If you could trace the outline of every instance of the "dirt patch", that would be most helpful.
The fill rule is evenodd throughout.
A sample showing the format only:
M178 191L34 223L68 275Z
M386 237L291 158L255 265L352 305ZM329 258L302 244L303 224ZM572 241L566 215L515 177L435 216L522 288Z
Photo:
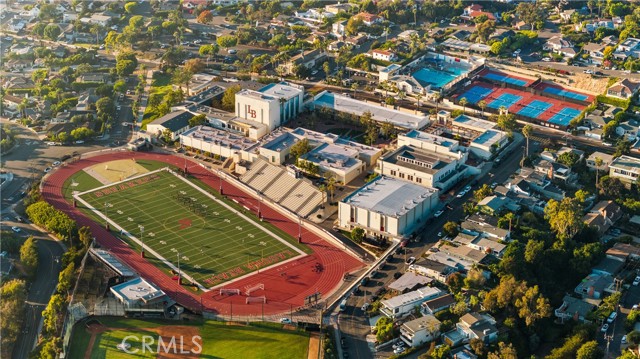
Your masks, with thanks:
M86 326L86 331L91 334L87 348L85 352L84 359L90 359L93 348L95 344L96 339L99 334L109 330L109 328L101 324L97 323L93 323Z
M317 333L310 333L309 346L308 355L308 359L316 359L320 357L319 355L320 347L320 341L319 334Z
M587 74L577 73L573 77L574 83L571 84L572 87L583 90L598 94L602 93L606 90L609 77L597 78Z
M200 354L194 354L201 351L203 343L201 338L194 338L200 334L198 328L194 326L164 326L147 330L158 333L163 339L164 343L169 343L174 337L177 349L174 354L171 349L168 353L158 353L157 358L160 359L172 359L185 358L185 355L180 353L180 351L194 353L186 356L190 358L199 358Z

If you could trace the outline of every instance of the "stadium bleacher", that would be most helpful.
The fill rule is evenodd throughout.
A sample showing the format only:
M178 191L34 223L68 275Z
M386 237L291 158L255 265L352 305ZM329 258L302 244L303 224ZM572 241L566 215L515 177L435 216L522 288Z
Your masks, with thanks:
M258 159L252 163L249 170L239 178L240 180L257 191L262 192L266 197L293 212L298 214L303 217L306 217L314 212L323 198L322 193L311 184L304 180L295 178L288 173L284 168L271 164L262 159Z

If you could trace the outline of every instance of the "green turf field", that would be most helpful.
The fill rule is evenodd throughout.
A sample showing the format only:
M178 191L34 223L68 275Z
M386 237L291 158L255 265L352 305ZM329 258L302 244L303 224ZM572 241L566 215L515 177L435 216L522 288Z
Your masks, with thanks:
M145 246L156 252L161 266L177 268L179 256L181 271L203 286L208 288L304 253L308 248L282 232L275 231L269 226L264 226L252 216L243 217L237 212L239 207L227 208L220 200L216 201L179 177L167 171L160 171L83 194L80 198L96 211L104 214L133 237L142 238ZM95 221L104 222L97 214L93 213ZM114 234L120 231L113 226ZM142 237L140 226L143 226ZM147 251L149 257L153 254Z
M163 333L163 338L183 335L185 343L190 342L192 333L200 336L199 342L203 346L199 358L249 358L253 359L270 358L293 359L307 359L309 347L309 334L302 331L288 330L282 329L282 325L276 324L230 325L220 322L213 321L181 323L161 321L146 321L133 319L115 318L97 318L100 323L110 329L97 335L96 339L90 351L90 359L157 358L157 353L144 353L128 354L121 350L117 349L117 345L122 342L125 337L132 336L126 342L130 344L132 350L140 346L140 338L144 335L149 335L156 338L159 331ZM83 359L89 346L91 335L86 329L85 322L80 322L75 327L70 343L69 359ZM182 328L176 327L179 323Z

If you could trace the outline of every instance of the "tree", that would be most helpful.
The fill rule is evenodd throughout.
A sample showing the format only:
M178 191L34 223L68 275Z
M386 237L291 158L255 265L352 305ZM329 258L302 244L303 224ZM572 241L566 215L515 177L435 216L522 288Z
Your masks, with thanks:
M484 100L480 100L477 104L481 109L482 113L483 118L484 117L484 113L485 109L487 106L487 102Z
M478 189L474 191L474 198L476 202L479 202L486 197L490 196L493 194L493 190L489 185L485 184L483 186Z
M218 36L217 43L218 45L223 48L227 49L236 45L237 43L237 39L235 36L229 35L224 35L219 37Z
M303 155L309 152L312 148L307 138L305 138L295 143L292 147L291 145L290 153L296 160L302 156Z
M330 67L329 62L325 61L322 66L323 71L325 72L325 76L327 80L328 80L330 73Z
M446 283L450 290L453 294L459 293L462 288L464 284L464 279L462 275L457 272L452 274L447 278Z
M234 85L229 87L224 91L221 103L222 109L228 111L233 111L235 107L235 96L237 92L238 92L242 89L240 85Z
M206 24L212 21L213 19L213 14L208 10L204 10L198 15L196 20L197 22L202 24Z
M594 160L596 176L596 184L595 182L596 191L598 190L599 178L599 173L600 169L603 165L603 159L600 157L596 156Z
M39 359L55 359L59 358L61 350L60 351L61 343L61 338L55 337L51 337L44 340L44 344L41 345L40 353L39 351L38 356Z
M34 275L38 265L37 240L30 236L23 244L20 249L20 261L29 275Z
M526 139L526 156L529 157L529 140L533 132L533 127L530 125L528 124L523 127L522 132L524 136Z
M8 352L20 335L24 318L24 309L27 298L27 290L25 281L17 279L12 279L6 281L0 288L0 315L2 319L0 322L0 331L2 334L0 337L0 352L3 356L10 356L10 352ZM4 237L3 244L4 246Z
M476 30L478 35L482 42L486 42L491 34L495 31L495 21L490 20L486 20L476 26Z
M51 298L46 308L42 313L44 325L45 332L55 335L58 329L59 316L65 302L64 298L59 294L55 293Z
M449 352L450 354L451 348L447 345L443 345L438 347L437 347L432 351L431 356L432 359L445 359L449 357Z
M518 310L518 316L523 319L528 327L534 325L538 320L549 317L551 316L552 312L548 299L543 296L539 292L538 286L537 285L527 288L522 297L516 299L515 306Z
M193 127L205 124L206 122L206 116L203 114L199 114L189 119L189 126L192 127Z
M334 192L336 188L336 181L335 177L332 176L327 179L327 183L326 186L328 192L329 190L330 199L331 204L333 201L334 196Z
M486 278L483 272L480 268L474 266L471 270L469 270L465 279L464 278L464 283L465 287L472 289L481 289L486 282Z
M138 60L133 52L120 52L116 57L116 71L119 77L131 75L138 65Z
M531 30L533 30L535 24L539 22L544 21L546 15L543 9L539 7L537 3L522 2L517 5L516 9L516 13L518 17L527 24L531 24Z
M490 352L487 357L487 359L518 359L517 351L514 348L512 343L507 344L503 342L499 343L498 351L494 352Z
M359 17L351 17L347 22L347 23L345 27L345 33L350 36L356 35L364 24L363 25L363 20Z
M205 67L205 65L201 59L195 58L197 59L190 59L185 62L184 67L185 70L191 72L191 73L196 74L203 71Z
M93 240L93 237L90 228L87 226L82 226L78 231L79 240L82 244L84 248L88 248Z
M57 287L57 292L62 294L63 293L68 295L69 290L71 289L74 281L75 275L75 266L72 261L67 267L59 273L59 279Z
M355 242L357 243L361 243L363 240L365 236L365 230L359 227L354 227L356 228L353 228L350 234L351 239Z
M443 233L447 236L451 238L454 238L458 233L458 227L457 223L452 221L449 221L444 224L443 229Z
M48 24L44 29L43 34L45 38L52 40L57 40L58 36L61 34L61 30L58 24Z
M617 143L616 150L616 151L613 156L615 158L619 157L623 155L628 155L630 152L632 143L626 139L623 139Z
M618 178L612 177L606 175L600 178L599 186L601 194L611 198L621 198L623 194L624 190L624 186Z
M481 339L474 338L470 340L469 344L475 354L479 356L483 356L485 349L484 343Z
M568 151L568 152L563 153L559 156L558 157L558 162L565 165L570 168L574 166L579 160L579 155L572 151Z
M209 62L211 57L216 55L219 51L219 48L217 44L205 44L207 45L202 45L199 49L199 54L202 56L207 56L207 67Z
M544 210L544 215L549 224L551 229L555 231L559 238L564 239L568 239L573 237L583 225L582 218L582 209L577 200L568 197L559 202L555 200L551 199L548 203Z
M137 5L138 5L137 2L133 1L125 4L124 8L125 10L128 14L133 14L131 13L135 12Z
M498 116L497 122L497 126L504 131L508 132L512 132L515 129L516 125L516 120L514 115L510 113L505 113L501 112Z
M468 104L468 100L464 97L459 100L459 105L463 106L463 115L466 111L466 105Z
M70 134L70 137L75 141L80 140L84 140L90 138L94 136L94 131L89 128L85 127L79 127L77 128L72 130Z

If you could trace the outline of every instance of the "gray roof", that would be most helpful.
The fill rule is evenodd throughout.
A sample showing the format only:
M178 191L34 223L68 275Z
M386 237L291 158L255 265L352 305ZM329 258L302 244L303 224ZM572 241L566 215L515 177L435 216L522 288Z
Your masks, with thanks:
M195 116L192 112L181 110L180 111L176 111L163 116L151 122L150 124L162 125L163 127L167 128L173 132L177 131L185 127L189 127L189 120Z
M422 202L437 194L438 190L421 186L408 182L384 176L380 176L379 178L364 185L342 201L353 206L392 217L399 217L405 214Z
M419 286L425 286L433 281L433 279L428 277L411 272L406 272L399 278L395 281L389 284L387 288L402 292L407 289L413 289Z

